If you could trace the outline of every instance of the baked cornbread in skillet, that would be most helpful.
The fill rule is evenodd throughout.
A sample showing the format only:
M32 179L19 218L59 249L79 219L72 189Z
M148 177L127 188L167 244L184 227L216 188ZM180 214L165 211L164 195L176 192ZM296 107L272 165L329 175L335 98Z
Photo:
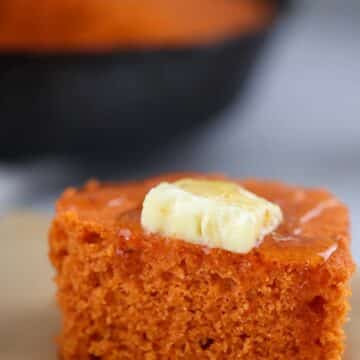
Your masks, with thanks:
M343 324L348 310L349 280L354 269L350 249L348 210L342 203L325 190L296 187L269 181L220 179L238 185L280 207L283 215L281 224L247 252L239 253L146 231L141 224L142 209L145 196L161 182L171 183L184 178L215 180L218 178L196 174L175 174L162 176L143 181L114 184L88 183L83 189L67 189L57 203L56 215L50 231L50 257L57 271L58 300L63 316L63 326L59 342L59 352L63 359L232 359L340 359L344 346Z
M263 30L272 22L277 14L280 2L276 0L239 0L235 1L199 0L174 0L170 2L166 0L109 0L105 2L97 0L60 0L29 2L21 0L2 0L0 7L0 50L30 52L68 52L96 50L154 48L170 48L213 43L217 41Z

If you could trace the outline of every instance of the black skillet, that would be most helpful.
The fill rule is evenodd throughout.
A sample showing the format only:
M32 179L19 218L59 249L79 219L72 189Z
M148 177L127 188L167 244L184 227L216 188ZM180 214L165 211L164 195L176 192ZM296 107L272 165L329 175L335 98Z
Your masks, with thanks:
M271 29L273 24L260 32L244 35L214 44L172 50L153 49L95 54L56 54L52 55L0 54L0 157L9 157L39 153L82 153L130 154L150 152L154 147L167 141L180 132L202 122L217 113L233 100L239 90L243 86L258 53Z

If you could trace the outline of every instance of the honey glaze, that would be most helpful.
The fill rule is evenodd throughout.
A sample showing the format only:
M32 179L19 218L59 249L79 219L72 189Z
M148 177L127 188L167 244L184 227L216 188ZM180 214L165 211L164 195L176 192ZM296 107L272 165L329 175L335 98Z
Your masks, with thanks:
M281 235L277 233L272 234L272 239L276 242L283 242L288 244L279 247L287 251L292 248L297 250L293 257L300 257L300 254L303 253L303 255L308 254L309 258L313 258L314 254L313 250L307 245L312 242L314 246L314 240L304 237L302 238L299 233L291 235ZM327 261L331 256L338 248L338 242L335 236L335 240L317 241L315 243L318 249L316 255L324 261Z
M318 254L324 259L322 260L327 261L331 256L337 249L338 247L338 243L335 243L326 250Z
M322 215L322 213L326 210L339 204L338 200L334 199L330 199L320 203L300 217L299 222L299 226L294 229L293 233L295 236L300 235L303 231L303 225Z
M311 221L312 220L317 217L321 216L322 213L329 208L337 206L339 204L338 200L332 198L320 203L303 215L299 220L300 224L304 224Z
M274 202L281 206L284 216L284 222L269 236L267 236L259 246L257 251L267 257L273 257L274 259L295 262L301 262L306 261L316 263L326 261L331 257L338 248L339 234L347 237L348 225L348 213L346 207L327 191L320 189L311 189L288 186L280 183L259 181L247 181L244 184L249 190Z
M253 250L263 257L275 261L290 263L320 263L328 260L339 248L338 243L348 238L348 213L346 207L326 191L294 187L274 182L251 180L238 183L250 191L281 206L284 216L284 221L274 232L265 237L258 247ZM123 248L130 247L136 252L149 246L154 247L159 255L170 251L177 251L182 246L191 251L197 252L203 256L223 256L224 251L216 249L205 249L198 245L188 244L170 239L165 239L159 235L153 235L145 233L140 224L140 217L143 199L150 188L163 181L172 181L185 176L181 174L161 177L144 182L104 185L80 190L63 197L58 204L58 211L63 212L69 211L76 212L79 218L97 225L101 231L109 231L115 234L118 242ZM116 206L109 206L109 202L120 198L126 198L125 202ZM245 255L227 252L227 256L237 258ZM123 254L121 248L118 255ZM198 175L190 174L193 178Z
M127 200L122 197L118 197L120 198L111 199L107 204L107 206L111 207L115 207L122 206L124 202L125 201Z
M322 216L324 212L328 210L337 206L341 206L338 200L334 198L331 198L326 200L319 203L307 211L300 217L298 222L298 226L294 228L292 234L285 235L281 235L275 232L273 235L273 239L277 241L291 241L302 242L309 241L304 237L301 241L301 235L305 229L306 231L305 225L318 218ZM338 248L337 240L336 236L333 242L329 247L324 250L319 251L318 255L326 262L331 256ZM305 199L304 193L302 191L301 202ZM299 196L295 196L298 203L300 199Z

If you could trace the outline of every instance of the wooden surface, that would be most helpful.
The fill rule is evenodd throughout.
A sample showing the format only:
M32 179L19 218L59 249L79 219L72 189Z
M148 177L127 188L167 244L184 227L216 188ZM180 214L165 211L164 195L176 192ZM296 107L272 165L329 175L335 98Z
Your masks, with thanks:
M47 258L47 231L50 219L48 216L31 213L22 213L0 218L0 240L2 245L0 255L0 284L1 288L0 305L0 359L13 360L56 360L56 351L54 340L59 327L59 318L54 301L54 286L51 279L52 270ZM360 315L359 306L355 306L360 300L360 276L355 276L353 283L353 295L352 299L353 309L351 316L351 321L347 324L348 342L346 360L356 360L360 349Z

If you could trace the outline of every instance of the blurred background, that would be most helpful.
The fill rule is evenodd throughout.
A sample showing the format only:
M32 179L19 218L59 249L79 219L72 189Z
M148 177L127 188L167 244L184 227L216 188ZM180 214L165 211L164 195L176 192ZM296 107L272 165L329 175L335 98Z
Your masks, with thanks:
M360 4L357 0L256 1L202 0L196 5L189 1L148 1L146 7L134 6L128 1L107 10L95 0L87 2L90 9L83 9L78 1L53 1L59 7L40 5L39 12L18 0L1 1L0 8L0 116L2 128L0 132L0 214L26 209L51 213L54 201L66 186L79 185L91 177L107 180L139 178L162 172L181 170L194 170L206 172L222 172L232 176L256 176L283 180L291 183L328 187L350 206L354 238L360 239ZM360 245L354 240L353 245L355 260L360 261ZM25 15L30 12L38 15L29 20ZM117 11L123 14L121 21L116 17Z

